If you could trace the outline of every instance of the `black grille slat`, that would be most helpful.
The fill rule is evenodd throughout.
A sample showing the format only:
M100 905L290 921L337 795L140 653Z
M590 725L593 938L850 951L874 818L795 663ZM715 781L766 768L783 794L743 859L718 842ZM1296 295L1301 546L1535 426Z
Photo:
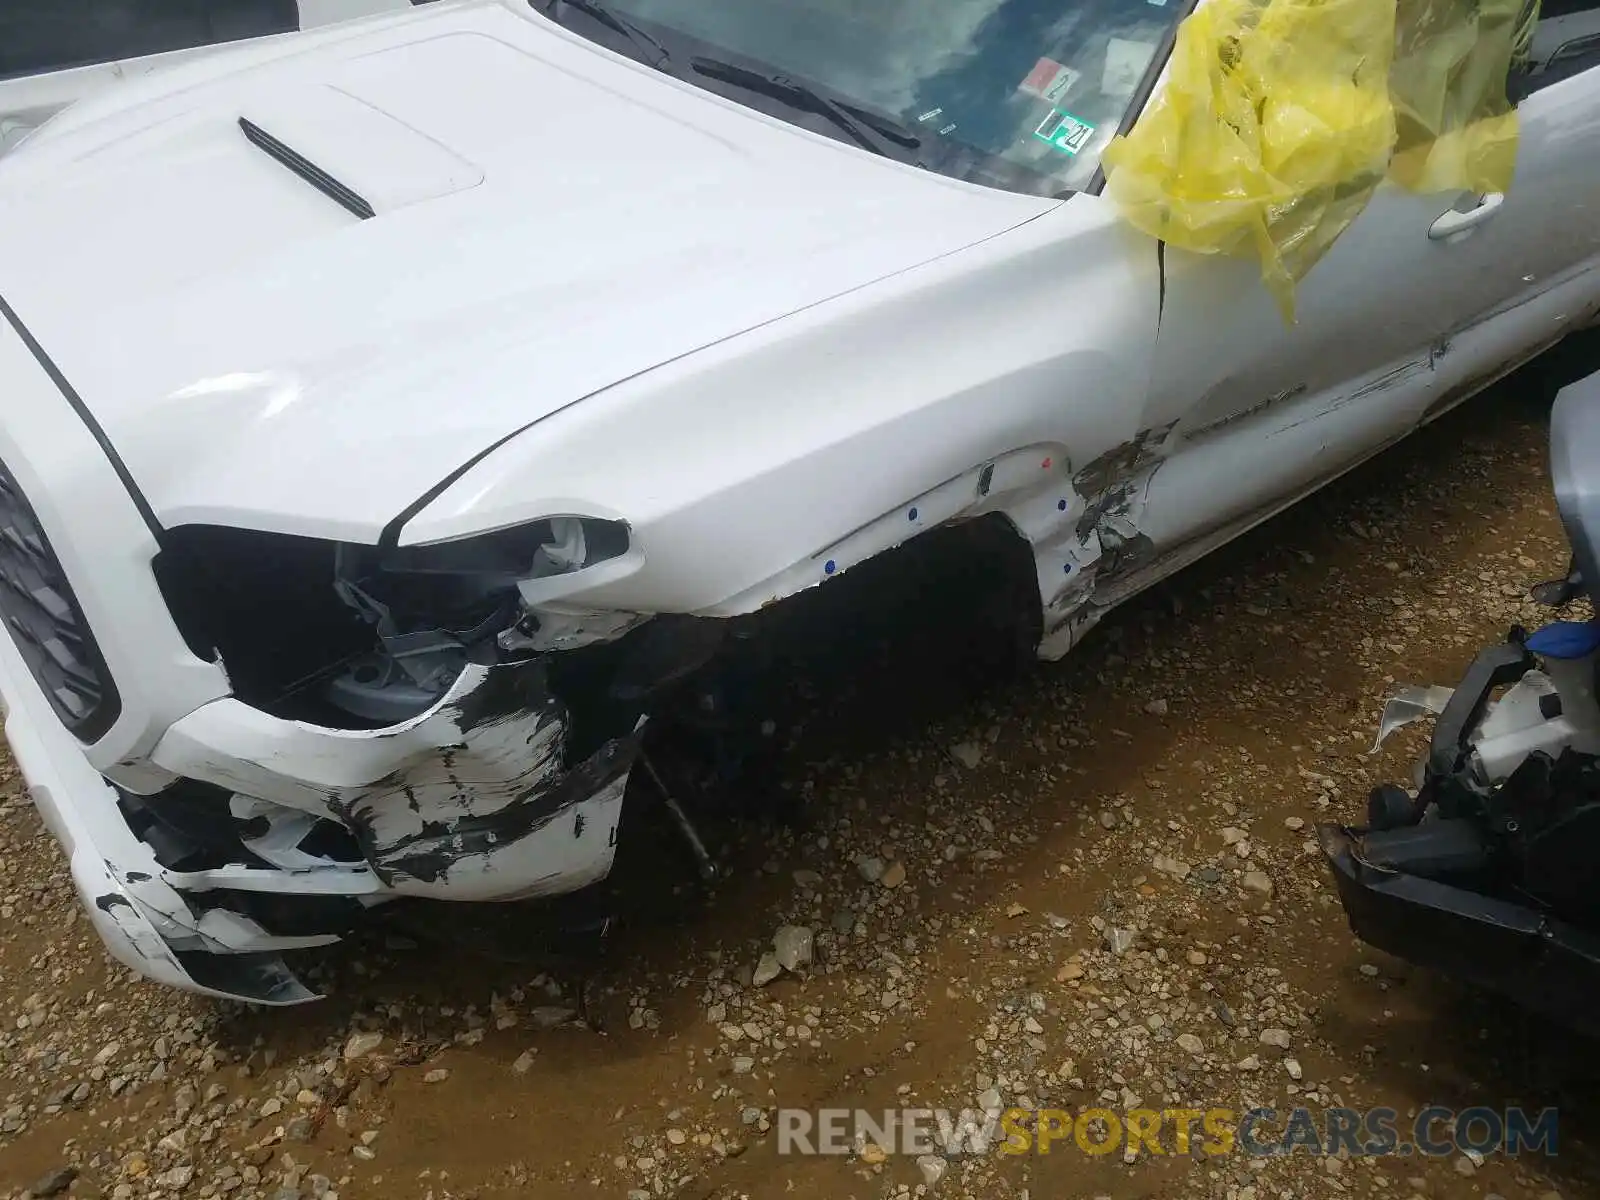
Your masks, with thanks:
M84 741L94 741L110 728L120 713L120 698L101 653L62 568L38 520L8 468L0 462L0 615L39 686L67 728Z
M72 606L57 589L49 585L44 585L33 590L30 597L36 605L45 611L53 621L60 625L70 620L72 616Z

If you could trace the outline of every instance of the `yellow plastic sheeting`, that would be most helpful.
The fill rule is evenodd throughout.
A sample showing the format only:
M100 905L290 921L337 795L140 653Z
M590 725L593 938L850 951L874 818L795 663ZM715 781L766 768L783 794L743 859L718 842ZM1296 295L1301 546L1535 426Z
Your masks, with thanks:
M1179 27L1165 85L1128 134L1113 139L1103 155L1108 191L1128 220L1144 232L1190 251L1259 257L1265 283L1288 321L1293 321L1294 288L1363 209L1385 176L1413 191L1506 191L1511 183L1516 153L1516 115L1505 94L1513 56L1525 50L1533 25L1524 0L1206 0Z

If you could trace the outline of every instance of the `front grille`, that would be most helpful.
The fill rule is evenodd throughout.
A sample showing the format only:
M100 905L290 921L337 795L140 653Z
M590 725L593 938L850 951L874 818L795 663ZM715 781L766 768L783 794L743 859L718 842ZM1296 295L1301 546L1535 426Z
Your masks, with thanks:
M96 740L113 724L120 712L120 698L69 582L33 511L9 469L0 462L0 614L34 677L67 728L85 742Z

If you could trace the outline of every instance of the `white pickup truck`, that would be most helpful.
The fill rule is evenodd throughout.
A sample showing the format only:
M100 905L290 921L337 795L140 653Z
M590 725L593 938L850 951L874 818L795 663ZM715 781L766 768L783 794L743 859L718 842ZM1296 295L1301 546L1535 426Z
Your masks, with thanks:
M131 81L127 62L0 83L0 115L24 124L99 86L0 157L0 673L8 741L98 931L121 962L167 984L269 1005L312 999L284 956L338 940L365 910L401 897L490 903L575 892L611 872L627 796L671 795L650 764L667 730L728 717L727 743L771 737L763 707L742 699L751 650L820 604L847 616L920 552L991 586L1023 647L1059 659L1114 606L1390 445L1600 315L1600 55L1580 27L1597 0L1546 0L1539 63L1507 68L1521 133L1507 193L1418 195L1385 185L1296 291L1296 323L1287 326L1250 260L1192 254L1136 232L1102 188L1101 151L1158 99L1184 4L1126 0L450 0L403 10L312 32L253 38ZM302 0L300 24L339 12Z

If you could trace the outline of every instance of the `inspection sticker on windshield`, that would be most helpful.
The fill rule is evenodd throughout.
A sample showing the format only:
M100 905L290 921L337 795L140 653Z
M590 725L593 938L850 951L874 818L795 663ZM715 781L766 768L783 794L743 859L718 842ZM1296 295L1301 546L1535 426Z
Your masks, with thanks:
M1094 126L1068 113L1057 110L1047 116L1035 131L1034 136L1048 142L1054 149L1076 156L1087 144L1095 131Z
M1018 90L1053 104L1068 92L1081 76L1080 72L1045 57L1041 57L1031 72L1020 84Z

